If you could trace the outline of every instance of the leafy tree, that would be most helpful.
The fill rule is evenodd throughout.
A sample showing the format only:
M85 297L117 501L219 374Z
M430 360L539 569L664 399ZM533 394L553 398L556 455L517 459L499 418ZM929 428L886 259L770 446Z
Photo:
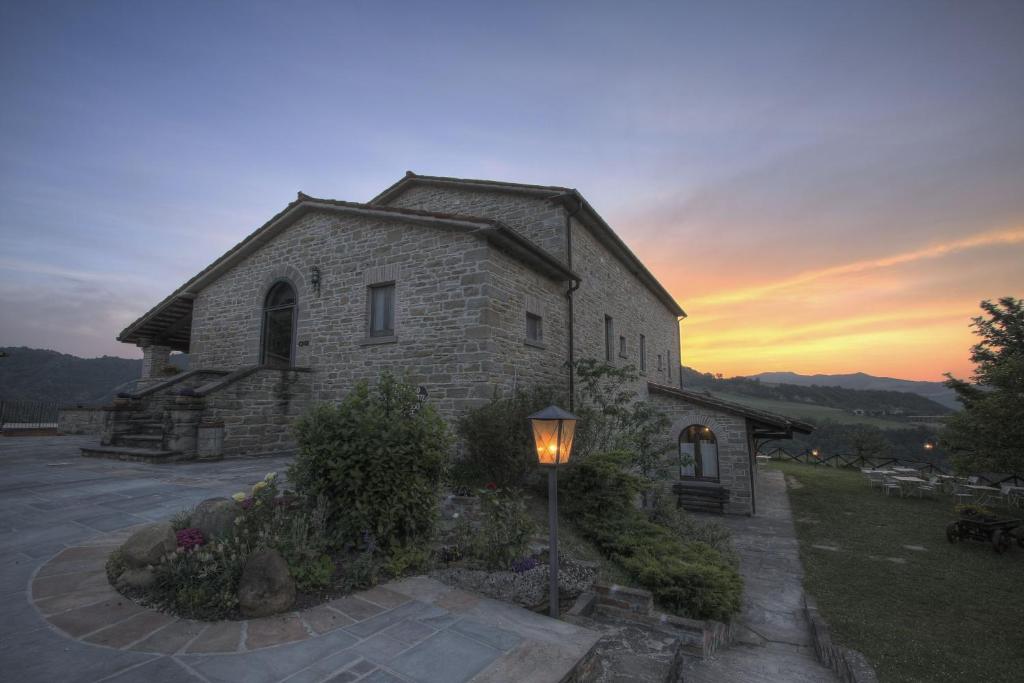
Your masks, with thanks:
M971 359L976 365L971 383L946 373L946 385L954 390L965 409L948 419L942 435L943 444L952 452L955 465L962 471L1024 472L1024 301L1007 295L994 303L985 299L980 305L986 315L973 318L972 327L981 340L971 348Z
M639 399L634 387L639 378L633 366L617 367L591 358L575 362L577 385L576 412L580 419L574 446L575 457L584 458L593 453L624 451L632 454L632 464L645 477L652 479L660 459L672 446L667 436L669 419L649 402Z

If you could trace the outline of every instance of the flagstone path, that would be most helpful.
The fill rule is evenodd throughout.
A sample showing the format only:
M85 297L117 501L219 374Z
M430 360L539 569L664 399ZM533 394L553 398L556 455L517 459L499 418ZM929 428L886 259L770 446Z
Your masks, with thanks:
M111 589L103 572L106 557L138 524L164 518L207 497L229 494L261 479L267 471L283 469L286 459L246 459L158 466L81 459L77 450L84 440L73 437L0 438L0 614L0 669L5 679L24 681L194 681L210 683L225 681L310 683L321 681L411 682L438 683L561 680L591 651L600 634L420 577L391 583L306 610L263 619L207 623L181 619L138 606Z

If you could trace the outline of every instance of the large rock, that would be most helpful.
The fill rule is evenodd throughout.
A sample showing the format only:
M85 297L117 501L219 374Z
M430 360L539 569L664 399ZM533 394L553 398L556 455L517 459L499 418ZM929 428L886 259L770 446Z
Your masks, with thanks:
M147 589L153 586L156 580L155 571L150 567L133 569L126 569L117 580L118 584L126 587L138 589Z
M296 590L294 581L290 575L287 564L277 551L270 549L265 549L256 552L249 557L243 569L238 591L239 604L242 614L247 617L259 617L268 616L288 610L294 602Z
M176 538L172 525L168 522L161 522L148 525L135 532L121 547L122 554L125 562L130 568L140 568L150 565L158 564L164 555L176 551Z
M202 532L205 539L227 536L233 529L235 519L240 513L239 505L232 499L219 497L204 500L197 505L191 516L191 526L198 529Z

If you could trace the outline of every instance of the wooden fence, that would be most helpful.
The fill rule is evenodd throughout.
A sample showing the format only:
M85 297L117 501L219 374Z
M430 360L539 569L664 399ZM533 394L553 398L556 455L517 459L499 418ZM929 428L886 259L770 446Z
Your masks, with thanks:
M922 474L954 474L950 467L926 461L910 460L901 458L866 456L842 454L817 454L811 449L795 452L779 447L763 451L759 451L757 455L763 455L775 460L796 462L812 465L863 469L867 468L876 469L895 466L902 467L912 467ZM1007 474L1001 473L979 473L972 476L977 476L980 483L997 487L1005 482L1015 486L1024 486L1024 475L1016 473Z

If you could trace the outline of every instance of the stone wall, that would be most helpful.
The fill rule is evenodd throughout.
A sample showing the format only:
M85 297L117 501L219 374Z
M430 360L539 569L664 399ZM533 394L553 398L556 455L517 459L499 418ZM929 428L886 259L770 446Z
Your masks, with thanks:
M598 241L587 227L573 218L573 269L582 279L582 284L574 295L575 341L576 357L605 359L605 316L612 317L613 337L612 362L617 366L631 365L640 370L640 334L645 336L646 368L635 388L642 397L646 395L646 381L678 387L679 343L679 326L677 318L653 293ZM619 355L619 336L625 336L625 355ZM660 370L658 363L659 354L661 358Z
M605 315L612 317L614 330L612 361L617 366L632 365L640 371L640 334L645 336L646 370L634 389L642 396L646 395L646 380L678 387L680 356L680 334L677 317L615 255L599 242L590 228L573 217L572 222L572 269L582 277L582 283L574 295L575 357L605 360ZM433 211L468 214L500 220L563 261L568 261L565 234L566 209L541 197L522 195L510 192L416 184L390 200L389 205ZM619 335L626 337L625 355L619 353Z
M525 320L505 310L518 282L524 289L517 298L529 291L538 296L555 297L559 285L535 276L527 266L502 255L478 237L446 230L361 217L340 217L315 212L304 217L200 293L195 302L191 340L192 366L233 368L259 364L263 298L271 285L280 278L290 281L298 294L295 366L313 368L312 395L316 401L339 400L358 379L374 380L387 368L428 389L430 402L449 418L491 396L494 386L494 354L502 339L525 338ZM367 287L373 283L395 281L395 337L382 341L367 338ZM313 265L321 270L321 290L318 296L306 282Z
M729 498L724 511L730 514L752 514L753 506L750 481L753 455L749 449L746 418L692 404L682 399L659 393L651 393L650 398L654 405L670 418L669 438L676 444L682 431L691 425L701 425L709 427L715 435L718 448L720 483L729 491ZM666 470L674 475L666 483L678 482L678 452L674 449L665 461Z
M313 374L309 371L261 368L206 395L202 417L203 422L224 422L223 452L224 456L266 454L292 451L297 447L290 427L310 406Z
M58 419L58 430L59 434L76 435L99 435L103 432L106 412L100 407L75 407L60 409Z
M565 212L561 207L536 195L518 194L506 191L491 191L481 188L461 188L453 186L438 186L415 184L387 202L386 205L434 212L492 218L501 221L562 261L566 261Z

